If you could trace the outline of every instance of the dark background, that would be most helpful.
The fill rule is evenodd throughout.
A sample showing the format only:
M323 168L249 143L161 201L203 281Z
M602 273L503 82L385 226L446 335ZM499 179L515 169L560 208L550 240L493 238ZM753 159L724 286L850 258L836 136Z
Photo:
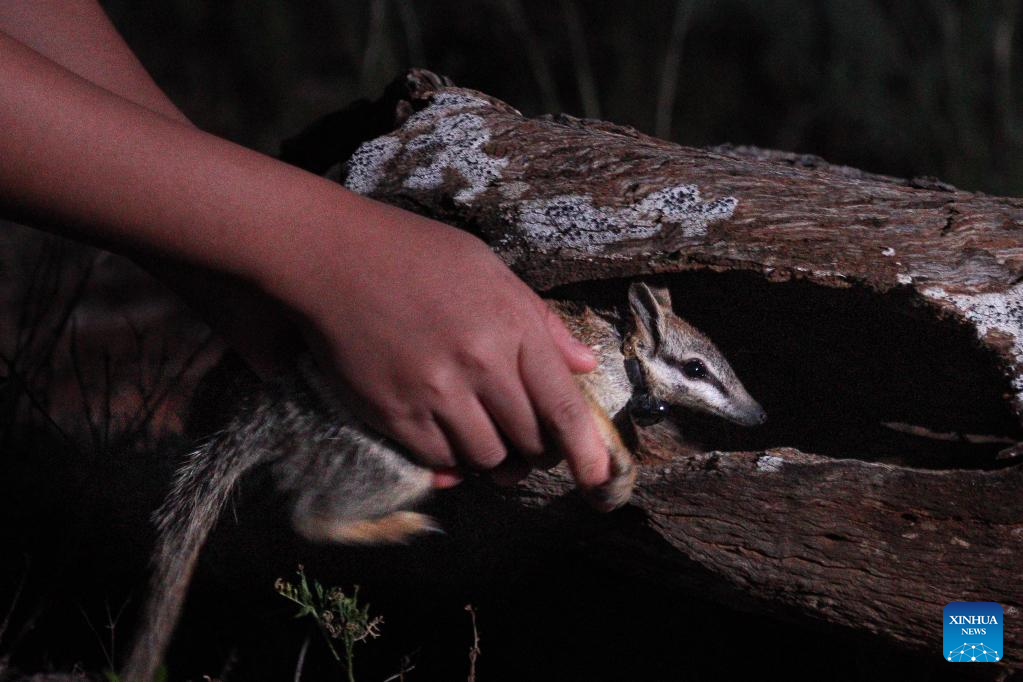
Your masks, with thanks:
M1023 193L1023 132L1018 111L1021 93L1020 13L1015 2L759 0L591 2L573 0L301 1L106 0L103 5L158 82L198 126L268 153L310 121L361 97L373 97L406 66L424 66L503 99L530 115L557 111L608 119L690 145L751 144L820 155L833 162L901 176L933 175L967 189L1014 196ZM79 667L95 675L123 652L142 593L150 533L147 519L166 484L173 454L183 450L179 419L190 387L219 354L219 344L164 289L122 260L10 225L0 233L0 558L0 680L17 679L18 672ZM905 652L879 638L778 621L713 604L691 594L664 594L656 584L617 572L584 547L567 547L555 566L498 566L500 589L439 590L335 566L334 555L306 547L251 523L222 528L200 571L180 636L169 660L173 680L223 675L223 680L289 680L306 629L269 587L303 560L312 575L346 586L356 577L385 622L384 637L362 653L364 680L384 680L408 654L417 667L407 680L464 679L470 633L464 603L478 608L482 641L479 680L888 679L962 679L931 652ZM339 679L339 673L313 641L305 679Z
M266 151L317 115L364 96L375 96L394 75L409 65L424 66L503 99L530 115L558 111L607 119L690 145L750 144L821 155L829 161L902 176L933 175L968 189L1018 196L1023 180L1020 117L1021 52L1013 43L1020 21L1016 2L836 0L595 1L437 0L426 2L312 0L223 2L106 0L105 4L123 34L170 96L202 127Z

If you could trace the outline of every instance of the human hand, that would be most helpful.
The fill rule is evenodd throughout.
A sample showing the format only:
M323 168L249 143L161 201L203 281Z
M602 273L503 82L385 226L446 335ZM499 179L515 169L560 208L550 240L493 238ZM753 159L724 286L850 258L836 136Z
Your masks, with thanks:
M608 456L570 372L591 371L596 363L589 348L573 339L556 314L478 239L441 223L351 194L349 200L361 203L361 220L366 227L339 225L305 243L296 242L294 252L272 260L264 282L308 322L308 338L322 363L334 371L351 406L372 427L409 447L424 465L443 471L459 466L480 470L497 470L507 482L529 472L507 458L509 445L530 464L548 463L543 454L552 448L565 457L579 485L585 489L604 483L609 477ZM439 485L453 483L450 473L437 478Z

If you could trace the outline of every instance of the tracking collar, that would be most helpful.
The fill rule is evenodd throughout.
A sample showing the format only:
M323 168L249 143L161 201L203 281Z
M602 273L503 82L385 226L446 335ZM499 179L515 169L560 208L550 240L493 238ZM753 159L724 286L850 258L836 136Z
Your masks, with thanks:
M634 354L626 354L624 364L625 370L629 381L633 388L632 395L627 406L632 420L639 426L651 426L663 420L667 414L669 408L667 403L655 398L651 395L638 360Z

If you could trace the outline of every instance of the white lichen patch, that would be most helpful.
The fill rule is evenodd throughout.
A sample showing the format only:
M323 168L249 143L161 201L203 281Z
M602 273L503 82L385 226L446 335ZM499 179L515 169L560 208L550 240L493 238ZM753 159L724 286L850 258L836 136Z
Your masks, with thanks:
M992 293L964 294L950 293L939 287L926 288L921 292L929 298L950 304L974 325L979 338L983 339L989 332L998 332L1010 336L1013 340L1011 352L1017 364L1023 363L1023 283L1019 283L1004 292ZM1012 380L1019 399L1023 400L1023 379L1018 372Z
M911 275L904 273L898 273L896 276L897 281L899 284L908 285L913 283L913 278Z
M892 257L896 255L896 250L891 247L887 247L882 249L882 255L886 257Z
M406 179L405 186L410 189L433 189L441 186L446 171L451 170L459 174L467 185L454 194L453 199L456 203L468 204L501 176L501 172L508 164L506 159L493 157L485 153L482 148L490 139L490 133L482 118L473 114L463 113L444 118L430 131L411 140L407 146L407 152L434 151L433 160L429 165L416 168Z
M785 460L779 457L770 455L766 455L758 458L756 464L757 471L768 472L772 473L780 471L784 464Z
M446 91L435 94L427 107L409 117L399 132L370 140L359 147L347 163L345 186L364 195L376 192L399 161L405 172L402 188L416 192L451 188L454 203L467 206L492 187L503 199L502 209L512 228L507 241L520 240L533 247L590 249L620 242L646 239L665 233L687 240L705 237L710 224L732 217L738 202L732 196L703 201L696 185L678 184L652 191L631 205L598 205L592 196L583 192L542 197L544 186L502 176L510 160L485 152L494 135L480 110L494 106L486 100L461 91Z
M367 141L357 149L347 163L347 176L344 184L349 190L362 194L369 194L377 188L382 178L386 166L397 154L401 147L401 142L394 136L384 136Z
M460 92L442 92L435 95L428 106L409 117L403 127L403 133L409 140L403 145L396 136L390 135L370 140L359 147L348 162L348 173L345 184L349 189L364 194L370 193L378 187L389 163L400 154L414 158L420 163L405 179L404 186L409 189L432 190L441 186L448 173L456 173L467 185L455 193L452 199L457 203L468 204L501 176L501 172L508 164L507 159L489 156L482 148L491 140L491 133L481 116L470 112L489 105L485 100Z
M482 149L491 140L491 133L482 117L470 112L489 105L485 100L461 92L443 92L434 96L429 106L410 117L404 127L415 135L406 146L405 153L425 156L431 161L414 169L403 184L410 189L435 189L443 184L447 172L456 172L467 185L453 195L455 203L468 204L501 177L501 173L508 163L506 159L491 156Z
M677 228L684 239L704 237L710 224L731 217L738 202L734 197L725 197L706 202L701 200L698 188L693 185L676 185L652 192L632 206L596 206L591 196L581 194L532 199L513 205L515 210L512 219L522 237L534 245L558 247L590 248L619 242L653 237L668 225Z

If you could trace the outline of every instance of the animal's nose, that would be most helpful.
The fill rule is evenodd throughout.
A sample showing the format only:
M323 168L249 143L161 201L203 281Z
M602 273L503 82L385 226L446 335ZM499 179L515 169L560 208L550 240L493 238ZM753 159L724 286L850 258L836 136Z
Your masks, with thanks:
M747 402L738 410L730 416L731 421L745 427L753 427L761 425L766 422L767 418L766 412L759 404L751 400Z

